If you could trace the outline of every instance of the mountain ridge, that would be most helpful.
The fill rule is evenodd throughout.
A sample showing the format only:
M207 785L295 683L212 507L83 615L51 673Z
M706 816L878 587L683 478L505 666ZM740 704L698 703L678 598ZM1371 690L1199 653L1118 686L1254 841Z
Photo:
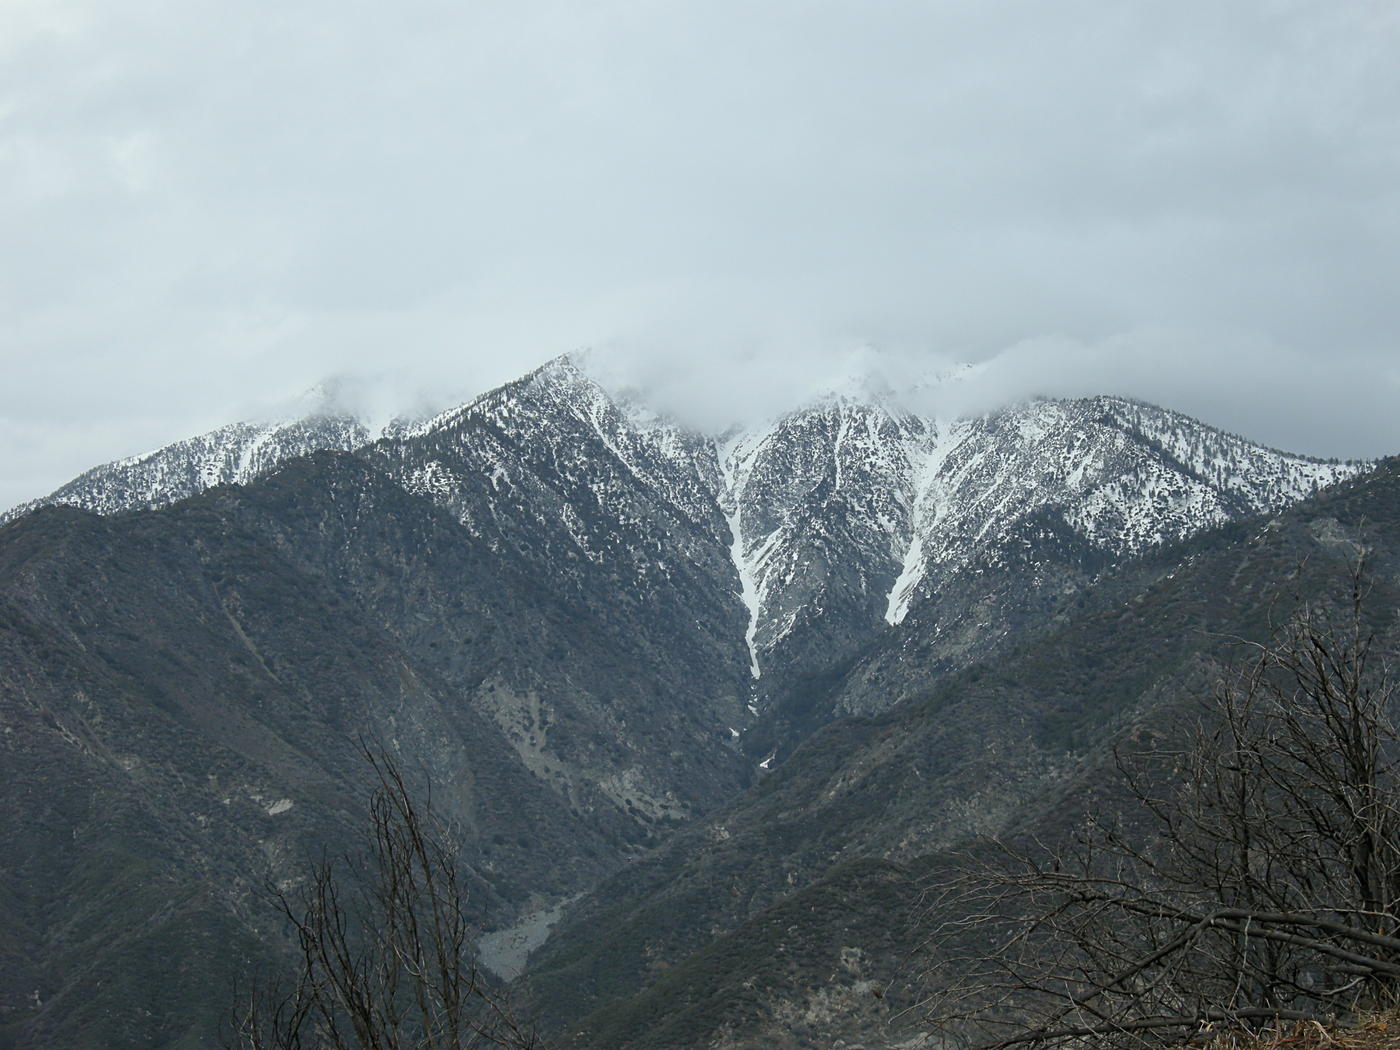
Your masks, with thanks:
M827 1046L917 1046L919 971L928 961L926 932L945 917L928 912L952 853L984 837L1022 836L1051 845L1087 813L1106 819L1119 791L1114 746L1141 736L1154 751L1170 748L1199 717L1242 641L1266 640L1291 602L1330 603L1346 588L1359 550L1369 551L1379 646L1394 653L1400 624L1394 616L1400 565L1400 462L1390 461L1278 515L1226 525L1110 571L1082 610L998 651L996 660L929 682L905 702L872 715L844 717L813 733L761 784L614 876L582 900L532 961L532 1002L565 1033L563 1045L580 1048Z
M95 468L55 495L93 508L41 507L0 524L0 713L7 728L6 840L27 845L0 875L0 910L37 947L32 958L6 958L10 979L0 989L0 1046L104 1033L85 1045L181 1046L171 1026L211 1023L196 980L223 981L232 962L208 946L224 939L249 959L277 950L277 937L252 919L250 888L354 837L355 733L403 745L460 826L475 915L484 933L537 923L601 880L644 881L657 845L722 834L711 816L741 797L782 797L793 751L842 762L891 708L1071 618L1109 568L1158 545L1291 502L1330 478L1364 470L1270 451L1165 410L1112 398L1033 402L962 421L924 419L889 403L835 396L754 429L715 437L690 431L606 390L566 358L459 407L346 449L304 447L357 434L344 419L328 431L231 429L113 469ZM178 993L159 1007L161 958L175 944L193 952ZM697 891L745 896L773 889L765 876ZM151 1014L108 1024L134 995ZM113 966L130 975L130 988L100 984ZM44 834L31 834L29 812L43 814ZM773 843L795 833L778 817Z
M636 397L615 397L594 380L575 356L565 355L472 400L419 421L398 421L375 436L352 417L318 415L270 425L235 424L143 456L93 468L49 496L8 513L55 501L107 513L166 505L215 484L244 483L299 455L325 448L357 451L382 465L403 486L451 510L469 531L487 529L501 545L514 542L501 524L501 508L513 502L539 526L539 506L550 506L555 540L543 561L568 578L579 559L597 564L615 560L643 586L669 591L661 577L695 563L714 575L721 557L746 624L741 631L754 701L761 708L797 674L840 665L887 625L900 625L913 608L952 590L967 591L984 572L979 551L1040 543L1027 530L1082 548L1080 560L1121 558L1238 516L1277 508L1368 466L1278 452L1146 403L1105 396L1065 401L1037 399L959 420L918 416L881 397L833 394L762 424L716 436L689 430L652 412ZM624 492L643 491L645 504L671 508L634 538L653 554L619 550L615 539L648 518ZM595 451L573 463L567 441Z

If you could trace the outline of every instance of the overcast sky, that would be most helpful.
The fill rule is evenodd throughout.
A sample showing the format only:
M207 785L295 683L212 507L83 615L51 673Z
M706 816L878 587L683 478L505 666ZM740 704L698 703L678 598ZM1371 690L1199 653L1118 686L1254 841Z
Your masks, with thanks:
M393 391L480 391L571 348L600 347L662 396L720 412L772 408L853 371L874 369L896 385L949 361L990 361L971 400L1109 391L1158 401L1277 446L1341 457L1400 453L1400 7L1392 0L805 0L558 0L366 3L359 0L0 0L0 507L43 493L95 462L142 451L287 399L329 374L393 374Z

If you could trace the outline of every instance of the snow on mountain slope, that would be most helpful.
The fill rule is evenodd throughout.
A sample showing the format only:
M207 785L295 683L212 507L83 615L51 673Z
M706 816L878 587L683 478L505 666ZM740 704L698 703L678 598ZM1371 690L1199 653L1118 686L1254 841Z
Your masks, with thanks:
M658 575L672 576L711 562L728 530L715 497L718 475L712 444L705 438L624 410L567 358L556 360L521 379L417 427L406 439L377 444L370 455L411 491L426 495L454 513L468 530L494 544L513 548L534 541L542 529L550 535L551 570L567 578L580 564L614 565L622 561L641 584Z
M825 642L812 629L813 615L830 626L868 618L864 606L894 583L900 560L911 539L914 467L937 435L927 422L883 405L834 398L724 443L716 452L723 465L724 488L718 495L736 534L733 556L750 617L747 638L756 678L770 653L781 647L795 651L787 663L805 658L810 647Z
M1015 543L1018 556L1035 560L1029 524L1048 514L1057 524L1056 543L1075 543L1109 558L1121 558L1242 515L1281 507L1362 468L1357 464L1327 463L1266 449L1172 412L1116 398L1100 397L1068 401L1033 400L965 421L921 419L886 404L837 398L791 414L768 426L734 436L719 449L724 484L719 499L739 537L731 546L750 617L747 639L754 667L809 672L838 664L884 623L899 624L914 602L971 565Z
M293 456L319 449L355 449L412 492L425 495L451 513L480 542L529 564L545 586L569 589L583 600L644 605L651 631L702 639L685 651L710 654L755 702L844 662L940 589L966 587L979 570L1014 558L1033 588L1035 565L1050 556L1046 542L1113 560L1242 515L1277 508L1363 468L1272 451L1169 411L1111 397L1027 402L968 420L921 419L877 397L834 396L722 439L693 433L605 390L567 355L479 398L416 424L397 423L378 436L354 418L324 414L272 425L235 424L142 457L95 468L41 502L71 503L103 513L169 503L215 484L248 482Z
M1007 543L1018 524L1037 514L1050 514L1092 547L1114 557L1124 557L1244 515L1280 508L1361 469L1357 464L1328 463L1263 448L1180 415L1143 404L1107 397L1066 401L1033 401L957 425L924 465L916 495L914 533L899 581L888 597L887 622L901 623L912 601L976 558Z
M94 467L44 498L17 507L0 516L1 523L42 505L56 504L80 507L102 514L164 506L219 484L245 483L266 473L290 458L325 449L352 449L364 445L372 436L364 424L348 416L316 416L270 423L237 423L140 455Z
M633 677L669 681L666 694L648 698L652 708L624 702L615 690L569 720L575 699L530 678L551 668L515 669L515 698L543 697L562 732L545 738L544 753L521 756L569 772L571 791L586 779L620 805L678 814L695 785L677 786L677 776L697 777L696 755L713 764L735 763L733 727L749 726L750 672L742 647L744 617L731 574L728 526L714 495L719 475L709 441L620 406L566 359L419 426L404 440L380 442L360 453L405 488L430 499L459 522L475 541L574 613L562 630L589 631L556 656L579 694L588 694L589 675L574 666L580 653L603 652L614 668L631 668ZM581 770L564 750L584 725L600 749L615 751L612 767ZM514 701L489 706L506 731L530 713ZM642 752L672 756L664 762L630 760L625 749L639 740L652 740Z

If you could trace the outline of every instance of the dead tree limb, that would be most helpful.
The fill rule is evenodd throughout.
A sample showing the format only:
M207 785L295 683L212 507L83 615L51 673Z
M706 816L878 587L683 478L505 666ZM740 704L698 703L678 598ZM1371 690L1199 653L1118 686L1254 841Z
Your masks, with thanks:
M937 990L925 1007L943 1037L990 1050L1027 1044L1052 1047L1081 1042L1135 1048L1179 1041L1206 1023L1247 1029L1269 1021L1341 1018L1400 989L1400 739L1394 720L1395 689L1368 621L1364 565L1351 572L1346 598L1330 607L1303 606L1264 643L1241 643L1248 658L1224 679L1188 741L1179 749L1119 754L1118 763L1135 819L1089 821L1071 841L1053 850L1036 843L988 846L943 891L937 909L945 918L932 934L940 959L929 976Z
M515 1020L504 998L487 987L473 960L473 935L450 834L428 805L418 803L396 764L384 753L362 745L363 756L372 775L368 845L358 863L337 865L323 859L296 890L270 889L271 898L293 932L297 948L297 973L281 983L261 981L240 997L234 1015L235 1047L245 1050L471 1050L488 1047L533 1050L541 1046L533 1031Z

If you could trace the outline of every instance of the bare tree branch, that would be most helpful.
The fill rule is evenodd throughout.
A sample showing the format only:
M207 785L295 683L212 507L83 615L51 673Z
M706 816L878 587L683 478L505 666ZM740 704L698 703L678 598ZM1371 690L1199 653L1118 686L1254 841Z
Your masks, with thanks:
M284 987L258 982L237 999L234 1047L250 1050L471 1050L484 1047L536 1050L542 1046L533 1031L516 1021L503 998L486 987L472 960L472 935L450 835L430 807L417 804L399 768L385 753L360 745L375 782L369 805L370 831L367 856L353 877L324 859L297 892L269 889L273 902L292 928L301 954L296 978Z
M1186 747L1118 754L1118 770L1140 817L1126 826L1090 821L1060 849L995 845L942 890L936 908L949 917L932 932L939 959L928 978L937 991L925 1008L942 1037L982 1048L1076 1043L1135 1048L1181 1042L1184 1034L1207 1023L1247 1029L1265 1021L1340 1018L1400 986L1400 742L1393 719L1394 687L1367 622L1365 566L1356 565L1340 607L1303 606L1266 644L1244 644L1248 659L1224 679Z

